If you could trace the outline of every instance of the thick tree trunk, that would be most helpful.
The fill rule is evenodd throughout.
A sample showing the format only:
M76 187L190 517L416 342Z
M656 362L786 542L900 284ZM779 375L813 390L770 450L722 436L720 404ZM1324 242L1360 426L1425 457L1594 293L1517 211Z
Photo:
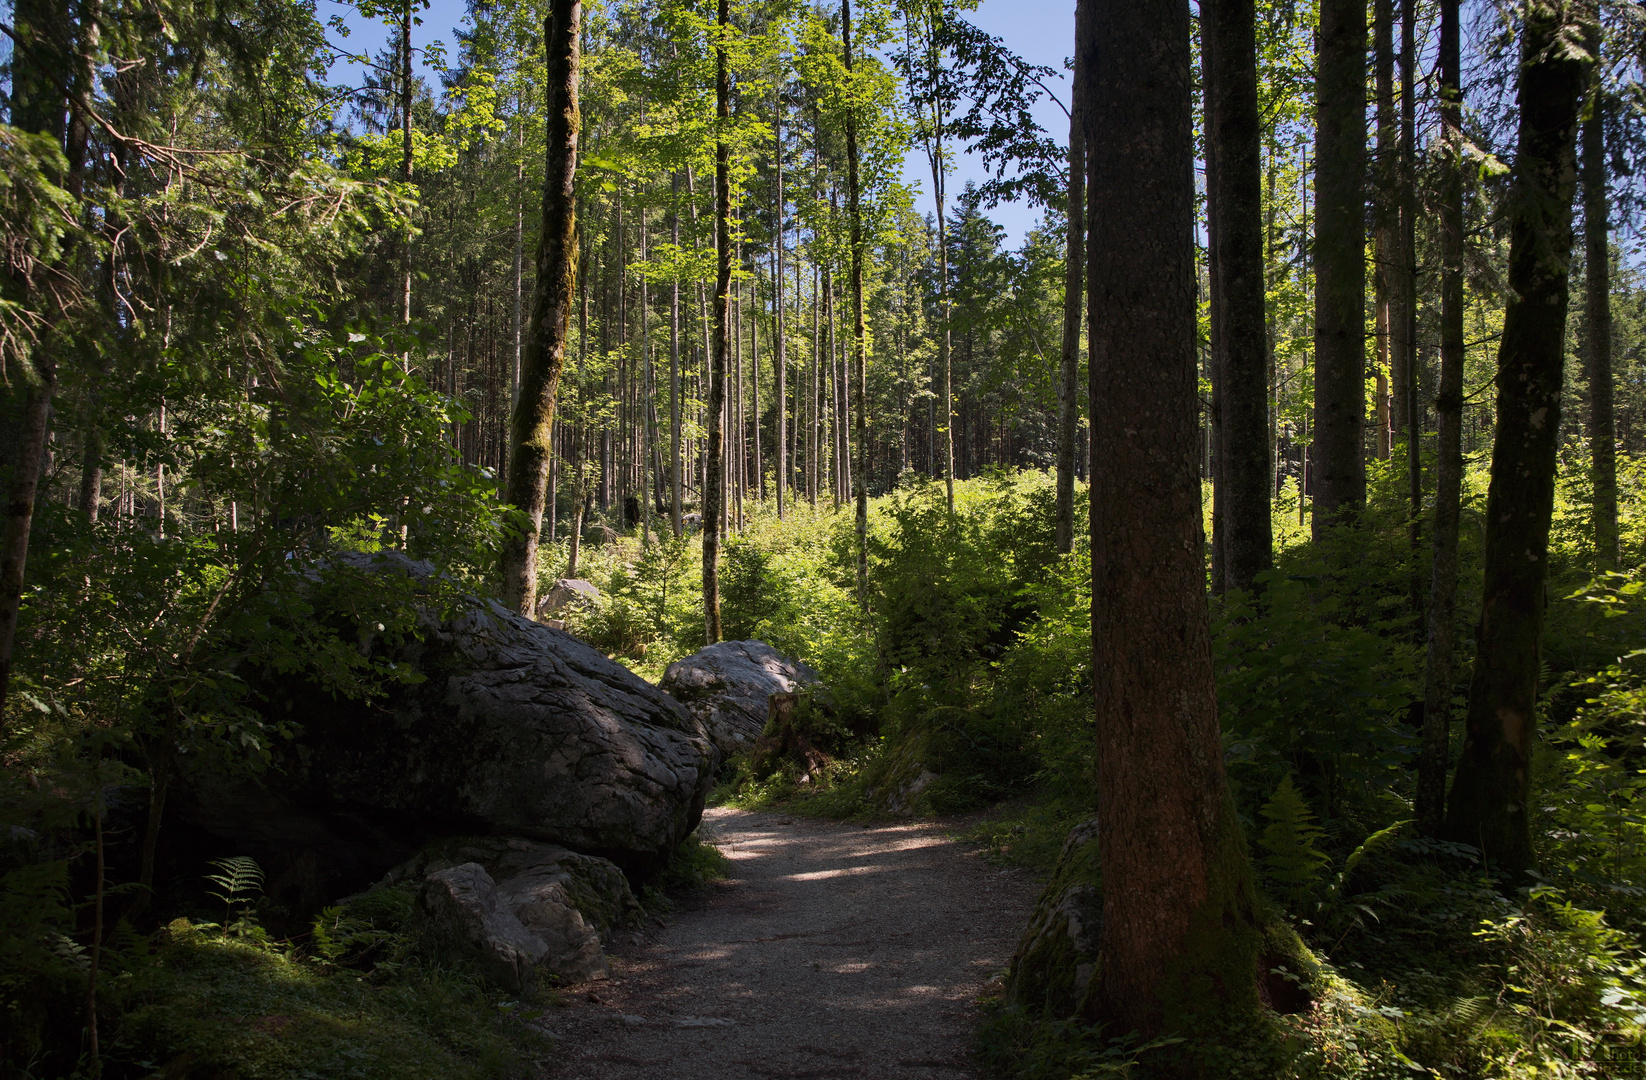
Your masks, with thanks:
M857 583L859 602L866 607L868 602L867 547L867 488L869 468L869 452L866 417L866 360L868 348L864 303L863 243L860 198L858 130L855 101L849 100L846 121L846 141L848 172L848 207L851 249L850 276L854 319L852 388L855 399L855 430L858 456L854 479ZM845 65L849 79L853 78L853 50L850 0L842 0L842 34Z
M725 384L729 349L730 285L731 280L730 197L730 71L726 48L723 42L716 47L716 88L718 132L716 146L716 175L715 179L717 276L714 305L713 352L709 382L707 460L704 490L702 576L707 642L713 644L721 639L718 563L720 542L718 531L724 504L724 440ZM719 0L717 22L723 36L729 25L729 0Z
M1079 107L1085 91L1080 73L1077 69L1071 95L1065 285L1062 344L1058 382L1058 428L1055 527L1057 551L1068 554L1073 548L1075 464L1079 414L1078 383L1080 335L1084 305L1085 197L1085 168L1084 121ZM1077 38L1081 19L1091 19L1091 0L1082 0L1076 6Z
M1098 744L1097 793L1104 879L1100 1007L1115 1029L1153 1033L1191 1021L1195 1012L1237 1015L1258 1008L1259 937L1250 867L1223 771L1205 599L1197 436L1193 154L1188 8L1171 0L1096 0L1092 31L1077 47L1088 90L1091 397L1126 423L1092 425L1093 646Z
M1436 399L1437 441L1433 552L1427 626L1423 735L1415 807L1419 828L1426 836L1438 836L1443 826L1451 715L1461 489L1463 470L1461 428L1465 350L1463 268L1464 255L1459 0L1441 0L1438 62L1444 161L1439 192L1441 253L1440 374Z
M1320 540L1330 526L1354 521L1365 502L1366 482L1362 445L1365 421L1364 294L1365 290L1364 201L1367 25L1364 0L1321 0L1317 62L1315 353L1314 414L1313 533Z
M1582 172L1586 258L1585 267L1586 376L1589 393L1589 436L1592 459L1592 526L1597 568L1614 570L1618 564L1619 548L1611 310L1610 299L1609 207L1606 174L1602 77L1597 63L1582 133ZM1601 42L1597 28L1589 44L1596 59L1600 56Z
M522 360L519 399L512 416L505 500L527 514L527 531L506 541L502 553L504 604L530 618L535 612L538 547L545 501L556 397L565 359L578 267L575 191L580 121L579 96L581 0L553 0L544 28L548 62L545 116L547 129L545 186L530 324Z
M1576 17L1568 7L1531 5L1524 23L1519 93L1519 133L1510 198L1509 297L1498 358L1497 420L1486 514L1483 601L1477 632L1477 656L1470 690L1465 743L1451 793L1445 830L1452 838L1479 846L1493 867L1517 874L1531 869L1535 861L1530 832L1530 776L1561 401L1579 107L1590 65L1561 48Z
M1255 13L1254 0L1205 0L1201 18L1210 22L1213 98L1208 130L1215 148L1219 179L1211 191L1217 200L1220 352L1221 479L1226 492L1223 502L1223 559L1225 587L1252 592L1258 589L1257 577L1273 565L1268 432L1268 370L1261 153L1261 125L1257 92Z

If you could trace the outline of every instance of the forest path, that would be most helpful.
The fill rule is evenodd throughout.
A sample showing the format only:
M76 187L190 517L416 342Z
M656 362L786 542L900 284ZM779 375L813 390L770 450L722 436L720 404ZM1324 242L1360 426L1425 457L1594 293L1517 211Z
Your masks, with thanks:
M1035 897L1036 886L1028 872L992 867L940 822L870 826L719 808L706 811L702 828L731 861L729 877L646 936L619 934L611 945L613 980L580 985L544 1021L561 1039L544 1075L559 1080L724 1080L851 1077L950 1080L975 1076L969 1056L979 993L1008 964Z

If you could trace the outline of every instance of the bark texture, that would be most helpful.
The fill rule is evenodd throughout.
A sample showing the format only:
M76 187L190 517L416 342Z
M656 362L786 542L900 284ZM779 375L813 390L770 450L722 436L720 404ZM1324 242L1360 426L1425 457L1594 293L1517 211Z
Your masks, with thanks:
M1459 0L1441 0L1438 68L1445 157L1438 200L1441 247L1440 376L1435 406L1437 425L1436 481L1432 570L1428 608L1423 736L1415 805L1419 829L1426 835L1437 836L1442 831L1451 714L1461 488L1463 469L1461 433L1464 359L1463 210Z
M1493 867L1516 875L1535 866L1529 824L1529 772L1533 741L1563 374L1579 106L1590 64L1558 47L1577 17L1567 5L1530 5L1524 26L1518 101L1520 112L1517 149L1510 198L1509 298L1498 360L1497 417L1486 516L1483 600L1477 632L1477 657L1470 688L1465 742L1450 797L1445 831L1454 839L1477 845Z
M538 546L546 498L556 400L569 335L578 264L575 189L580 121L579 94L581 0L554 0L544 26L548 61L546 116L546 168L540 241L536 256L536 281L521 368L519 395L512 417L505 500L527 514L529 529L506 543L502 555L504 603L529 619L535 611Z
M1207 127L1217 163L1217 183L1209 188L1216 203L1219 284L1214 294L1220 307L1217 369L1222 381L1220 400L1223 570L1225 587L1253 592L1258 588L1257 576L1273 566L1268 431L1268 371L1261 157L1261 125L1257 92L1255 10L1254 0L1206 0L1201 9L1210 46L1211 106Z
M1256 1007L1259 942L1249 864L1224 777L1210 651L1203 569L1196 377L1196 281L1193 242L1194 185L1188 8L1171 0L1094 0L1093 26L1077 47L1087 90L1090 230L1091 401L1101 401L1114 422L1092 426L1093 641L1098 745L1098 811L1104 887L1098 1010L1119 1030L1158 1031L1211 1015L1239 1017Z
M1321 540L1327 527L1351 521L1365 503L1366 481L1362 447L1365 421L1364 295L1365 291L1364 219L1367 20L1364 0L1321 0L1317 57L1316 212L1315 376L1313 466L1314 536Z

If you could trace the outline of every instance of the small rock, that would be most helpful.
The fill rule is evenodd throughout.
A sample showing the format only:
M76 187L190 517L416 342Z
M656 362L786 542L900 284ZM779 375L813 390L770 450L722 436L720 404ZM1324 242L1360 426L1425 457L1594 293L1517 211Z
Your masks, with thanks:
M627 1014L623 1014L619 1016L619 1021L624 1027L632 1029L643 1027L646 1023L645 1018L637 1015Z
M710 1028L734 1026L736 1021L731 1019L714 1017L677 1017L673 1023L676 1028Z
M413 922L427 952L447 960L468 960L476 962L492 979L511 990L519 991L525 985L529 970L548 953L548 947L523 925L518 917L500 902L494 882L479 863L467 863L429 874L419 895Z

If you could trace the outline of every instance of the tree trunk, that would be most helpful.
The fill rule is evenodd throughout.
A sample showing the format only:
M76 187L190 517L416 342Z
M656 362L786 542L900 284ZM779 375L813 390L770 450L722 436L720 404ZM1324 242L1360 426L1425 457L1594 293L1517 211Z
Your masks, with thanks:
M955 506L955 463L954 412L952 396L952 312L949 278L945 200L945 163L941 132L941 113L936 120L934 151L929 157L933 176L938 236L938 286L941 327L938 337L938 362L941 385L943 472L946 488L947 507L952 513Z
M1442 830L1449 751L1461 489L1463 470L1461 427L1465 349L1463 267L1463 151L1459 0L1441 0L1438 69L1444 158L1438 202L1441 248L1440 376L1435 405L1437 425L1435 516L1430 594L1428 607L1423 735L1415 807L1419 829L1427 836L1438 836Z
M853 306L853 392L855 396L855 429L858 458L854 477L858 601L866 608L868 601L867 547L867 488L869 468L869 451L866 418L866 375L867 331L864 306L863 247L860 195L858 131L855 97L849 97L846 121L846 143L848 170L848 207L851 249L850 278ZM845 65L848 79L854 79L851 15L850 0L842 0L842 34Z
M1076 449L1079 416L1078 383L1080 333L1083 313L1085 230L1085 153L1083 123L1079 105L1085 92L1078 69L1071 93L1065 287L1062 342L1058 383L1058 428L1055 537L1058 552L1072 552L1074 531L1073 517ZM1084 0L1076 6L1076 20L1090 19L1091 0Z
M553 0L544 28L547 54L546 128L546 167L541 226L531 318L522 364L519 402L513 411L505 500L527 514L527 531L505 541L502 552L504 604L530 618L535 614L538 546L545 501L556 397L563 368L576 286L578 239L576 229L575 185L580 121L579 96L581 0Z
M1478 846L1493 867L1519 875L1535 863L1530 831L1530 776L1561 401L1579 107L1590 64L1560 47L1578 17L1562 6L1531 5L1523 27L1519 95L1519 135L1510 195L1509 295L1498 359L1497 423L1487 504L1483 596L1463 751L1451 793L1445 830L1452 838Z
M674 537L678 540L683 534L682 508L683 492L683 472L681 408L680 343L680 294L678 272L671 281L670 304L670 411L671 433L671 524ZM673 178L674 203L670 212L671 242L677 255L679 248L679 222L678 218L679 172Z
M1398 268L1398 308L1395 320L1394 386L1401 403L1401 427L1407 435L1408 533L1411 569L1407 580L1412 613L1421 621L1423 610L1423 586L1420 557L1422 536L1423 480L1421 449L1422 412L1418 407L1416 219L1418 211L1416 184L1415 72L1417 41L1416 0L1401 0L1401 131L1398 182L1400 217L1400 264Z
M413 145L411 112L412 102L411 25L413 16L411 0L402 0L400 14L400 114L402 142L402 181L409 185L413 175ZM408 325L411 320L412 270L411 252L412 234L409 226L401 245L401 322ZM409 371L409 354L404 354L403 360Z
M1364 203L1367 26L1364 0L1321 0L1317 76L1315 297L1314 470L1314 537L1321 540L1330 526L1354 521L1365 502L1366 483L1362 444L1365 420L1364 294L1365 290Z
M719 539L718 530L723 511L724 493L723 488L725 385L729 345L731 258L730 223L730 84L729 61L723 37L716 47L716 90L717 108L716 177L715 181L717 273L712 368L709 381L707 465L704 488L702 573L707 642L712 645L721 639L718 569ZM717 17L720 35L726 34L729 26L729 0L719 0Z
M1258 576L1273 566L1268 433L1268 372L1260 118L1257 91L1255 13L1254 0L1205 0L1201 18L1210 22L1212 102L1208 131L1217 163L1217 184L1207 186L1216 200L1220 316L1221 430L1221 478L1226 492L1223 502L1223 562L1225 587L1256 592Z
M1582 173L1586 256L1585 265L1586 376L1589 393L1589 436L1592 459L1592 527L1597 568L1609 570L1618 566L1619 545L1610 292L1609 201L1606 180L1603 80L1601 69L1597 63L1582 133ZM1599 59L1601 45L1598 26L1589 43L1593 55Z
M1191 1020L1193 1014L1256 1012L1260 945L1250 868L1223 770L1204 587L1200 484L1197 467L1196 312L1192 122L1188 8L1171 0L1096 0L1092 31L1078 43L1077 63L1085 68L1089 197L1090 398L1128 423L1092 425L1093 664L1098 738L1096 784L1104 882L1099 1001L1103 1019L1146 1036Z
M1391 422L1389 394L1389 374L1393 360L1398 317L1400 209L1398 192L1399 122L1394 90L1394 0L1373 0L1373 44L1376 117L1376 147L1373 165L1373 213L1375 317L1375 433L1376 457L1387 461L1391 452Z
M773 359L775 378L776 424L776 457L774 474L776 482L776 511L780 521L785 515L790 463L786 387L786 345L784 333L784 275L783 271L785 202L783 176L782 89L780 84L776 92L774 129L776 177L774 265L773 273L774 301ZM760 469L762 492L764 496L764 465ZM794 420L799 423L798 411Z

